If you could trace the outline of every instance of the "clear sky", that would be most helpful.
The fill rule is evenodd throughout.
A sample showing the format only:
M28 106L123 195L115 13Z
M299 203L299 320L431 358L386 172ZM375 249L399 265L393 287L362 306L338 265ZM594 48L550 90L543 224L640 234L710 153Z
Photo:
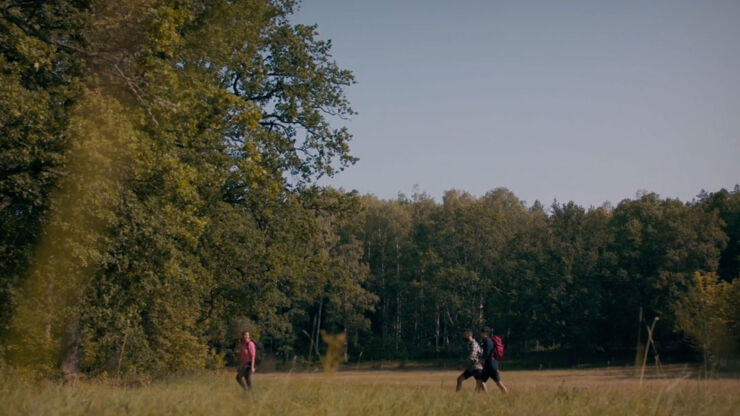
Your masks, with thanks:
M321 38L333 41L333 56L341 67L353 70L358 82L346 91L357 113L346 125L354 135L351 150L361 161L324 183L392 199L400 192L411 195L414 185L439 200L446 189L462 189L479 196L496 187L506 187L527 202L573 201L587 207L634 197L639 189L689 201L703 188L711 192L740 183L740 1L571 0L517 1L305 0L293 22L317 24Z

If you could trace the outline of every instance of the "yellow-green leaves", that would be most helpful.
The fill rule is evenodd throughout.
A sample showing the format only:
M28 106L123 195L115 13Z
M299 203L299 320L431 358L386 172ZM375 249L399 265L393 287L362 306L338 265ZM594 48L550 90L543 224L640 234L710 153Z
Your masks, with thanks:
M682 331L696 349L702 352L706 364L714 366L725 364L727 359L737 353L738 336L732 332L737 327L738 323L734 321L739 313L732 308L737 308L737 280L734 285L719 279L716 273L707 273L695 272L691 283L687 291L679 296L675 303L676 327Z
M71 113L65 134L70 142L64 165L65 173L52 193L48 217L45 222L44 233L30 261L31 265L16 297L16 307L10 327L8 347L8 357L12 362L49 371L59 363L62 352L62 338L67 327L77 319L77 307L81 297L100 266L106 250L106 230L116 222L114 212L120 187L122 166L128 161L127 149L134 140L133 128L123 116L122 107L115 101L97 91L85 91Z

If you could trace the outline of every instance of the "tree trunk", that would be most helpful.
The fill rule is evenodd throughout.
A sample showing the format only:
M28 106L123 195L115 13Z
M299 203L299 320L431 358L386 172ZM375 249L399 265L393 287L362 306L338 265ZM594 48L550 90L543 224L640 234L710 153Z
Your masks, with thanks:
M399 341L401 337L401 309L400 288L396 289L396 308L395 343L395 351L397 355L398 353ZM396 255L396 283L400 286L401 278L400 255L400 244L397 238L395 243Z
M307 358L308 362L311 362L311 357L313 353L314 344L316 327L317 321L317 317L315 314L313 322L312 329L312 330L310 334L310 344L309 348L308 357Z
M424 324L424 279L424 270L422 267L420 274L420 292L418 301L419 309L419 331L417 335L417 342L421 340L424 336L426 334Z
M479 295L479 306L478 323L478 327L483 327L485 323L484 314L484 306L483 304L484 300L483 295L481 292Z
M435 349L436 357L438 360L439 351L440 329L440 314L439 307L437 304L436 308L435 321L436 324L435 329Z
M401 338L402 327L401 326L401 301L400 294L397 293L396 298L396 317L395 346L395 350L398 354L399 341Z
M81 342L81 334L80 334L78 321L76 319L67 326L63 340L61 369L65 378L76 375L79 371L79 366L80 360L79 353L79 349Z
M317 357L320 361L320 354L319 350L320 340L319 335L320 337L321 323L321 318L323 302L323 295L320 299L317 322L316 337L316 339L315 344Z
M382 245L381 250L380 268L381 280L381 320L381 367L382 365L382 359L385 358L385 351L387 340L387 321L388 307L387 294L385 270L385 265L384 261L385 255L385 251Z
M443 332L442 340L443 342L443 346L446 348L448 344L448 328L447 319L445 319L445 315L448 313L446 308L442 316L443 324L442 328Z

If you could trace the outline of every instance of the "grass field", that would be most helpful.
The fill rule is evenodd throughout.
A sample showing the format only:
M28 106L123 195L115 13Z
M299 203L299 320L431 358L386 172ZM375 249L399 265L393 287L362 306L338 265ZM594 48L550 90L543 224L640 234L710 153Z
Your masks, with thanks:
M15 415L318 415L458 415L469 414L526 415L740 415L740 378L698 380L679 367L675 367L661 377L651 377L641 386L632 369L618 368L590 370L513 371L502 372L503 378L511 392L508 396L500 394L490 381L488 395L473 393L473 380L468 380L460 393L454 393L454 383L458 373L450 371L349 371L326 375L322 373L256 373L253 378L255 389L249 393L241 392L231 372L224 371L182 376L137 387L123 387L111 382L92 381L63 384L50 381L35 383L5 377L0 388L0 414Z

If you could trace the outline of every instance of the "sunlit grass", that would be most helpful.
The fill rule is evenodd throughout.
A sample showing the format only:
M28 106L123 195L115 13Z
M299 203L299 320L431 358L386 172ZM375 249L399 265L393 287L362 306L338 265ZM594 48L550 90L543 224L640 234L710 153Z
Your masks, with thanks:
M461 393L454 393L454 381L458 372L442 371L396 371L340 372L330 376L319 373L304 374L256 373L253 378L255 389L248 393L241 392L231 372L224 371L182 376L137 387L124 387L112 382L91 381L63 384L50 381L33 382L23 379L4 378L0 390L4 415L121 415L125 414L140 415L282 415L448 415L463 412L508 415L621 415L629 414L672 415L740 415L740 379L699 380L677 370L666 377L648 379L642 387L632 371L624 369L607 370L539 371L504 372L504 380L512 393L504 396L491 385L488 395L474 394L472 381L468 381Z

